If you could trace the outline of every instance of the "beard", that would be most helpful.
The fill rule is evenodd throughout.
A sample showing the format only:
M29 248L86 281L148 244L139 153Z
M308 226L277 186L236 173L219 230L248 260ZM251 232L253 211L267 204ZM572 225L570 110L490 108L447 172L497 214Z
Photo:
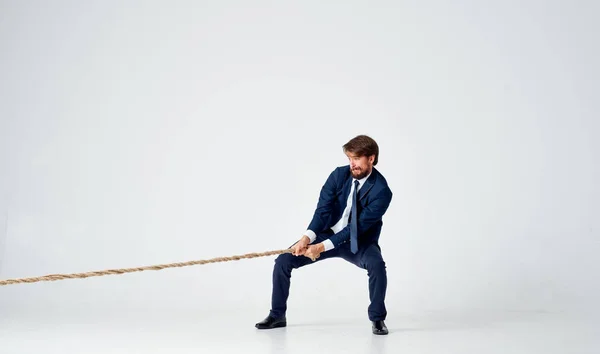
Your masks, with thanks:
M354 168L356 169L351 169L351 173L353 177L354 178L358 180L359 180L367 176L369 172L368 170L360 168Z

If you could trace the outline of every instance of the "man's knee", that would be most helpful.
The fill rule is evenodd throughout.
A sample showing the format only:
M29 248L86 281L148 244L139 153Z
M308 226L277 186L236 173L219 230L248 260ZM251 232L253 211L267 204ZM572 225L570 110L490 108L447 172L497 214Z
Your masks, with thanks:
M385 273L386 271L386 265L384 260L380 258L374 258L366 261L366 268L369 273Z
M374 249L369 249L363 256L363 262L364 267L369 273L369 274L373 273L380 274L386 272L386 264L382 257L380 252L379 252Z
M285 253L280 255L275 259L275 265L276 267L280 267L284 269L290 269L294 268L294 266L295 256L289 253Z

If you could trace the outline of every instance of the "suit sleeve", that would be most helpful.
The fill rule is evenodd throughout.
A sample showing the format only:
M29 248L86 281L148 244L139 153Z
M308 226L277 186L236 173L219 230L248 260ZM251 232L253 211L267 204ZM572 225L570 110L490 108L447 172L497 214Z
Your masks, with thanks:
M317 206L310 223L308 227L308 230L314 233L322 232L325 228L331 212L336 197L337 185L338 181L337 174L337 169L331 172L325 183L322 187L320 193Z
M388 208L392 198L392 191L388 188L383 188L378 194L364 209L362 209L358 217L358 234L360 235L369 229L372 225L381 220ZM337 247L343 243L350 240L350 225L348 225L339 232L333 235L329 238L335 247Z

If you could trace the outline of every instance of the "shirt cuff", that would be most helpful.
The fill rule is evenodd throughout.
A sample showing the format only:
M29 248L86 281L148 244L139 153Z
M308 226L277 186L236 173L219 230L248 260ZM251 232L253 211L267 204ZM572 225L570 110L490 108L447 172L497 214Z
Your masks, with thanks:
M309 237L310 241L310 243L312 243L314 242L316 238L316 233L311 230L306 230L305 235Z
M324 251L328 251L334 248L334 245L331 240L327 239L322 242L324 246Z

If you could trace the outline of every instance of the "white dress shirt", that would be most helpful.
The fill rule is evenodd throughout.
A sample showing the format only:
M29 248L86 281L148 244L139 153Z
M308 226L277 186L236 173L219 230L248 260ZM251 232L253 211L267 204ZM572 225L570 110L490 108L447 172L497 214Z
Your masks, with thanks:
M334 233L338 233L347 226L352 206L352 197L354 189L354 186L356 179L353 178L349 195L348 194L346 207L340 219L331 229ZM326 251L330 250L334 248L334 246L331 240L327 239L322 242ZM309 237L311 244L316 238L315 232L309 229L310 230L306 230L305 235ZM367 176L359 180L358 190L360 190L368 178L371 174L370 172Z

